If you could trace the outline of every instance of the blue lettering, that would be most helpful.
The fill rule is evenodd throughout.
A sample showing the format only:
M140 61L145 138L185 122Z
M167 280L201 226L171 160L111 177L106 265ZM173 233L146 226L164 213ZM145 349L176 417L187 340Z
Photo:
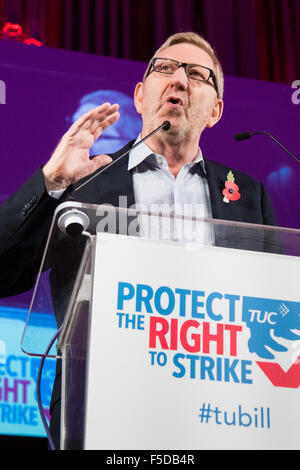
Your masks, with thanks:
M137 284L136 293L136 311L138 312L142 312L142 304L144 304L147 313L153 313L152 307L151 306L150 301L153 297L153 289L149 286L147 285ZM143 295L143 292L145 292L145 295Z
M134 287L129 283L119 282L118 287L118 305L117 309L120 310L124 310L124 301L128 301L134 297Z
M247 377L252 375L252 368L251 370L252 363L251 361L243 360L241 362L241 381L242 383L251 384L253 383L252 379Z
M6 370L7 368L7 374L12 377L17 377L17 372L13 372L12 368L11 367L11 363L16 361L17 359L17 357L13 355L12 355L7 358L7 365Z
M154 303L155 303L155 307L158 313L162 315L168 315L172 313L174 309L175 303L175 297L173 292L169 287L163 286L159 288L158 288L155 294ZM162 307L161 302L161 298L163 294L167 294L168 300L168 305L164 308Z
M207 313L210 318L215 321L220 321L224 318L223 317L222 315L216 315L213 313L212 306L214 300L217 299L221 300L223 297L223 295L217 292L212 292L207 298L206 307Z
M240 296L236 295L227 294L223 297L227 300L229 300L229 321L231 322L235 322L235 302L240 300Z
M200 312L198 312L198 307L204 307L204 302L199 301L198 298L199 297L203 297L205 296L205 292L201 291L192 291L192 315L191 313L192 318L197 318L202 319L205 317L204 313Z
M196 361L200 359L200 357L199 356L191 355L187 355L186 358L190 360L190 377L191 379L195 379L196 377L196 371L195 367L196 365Z
M235 383L239 383L239 380L237 375L235 371L235 369L239 362L239 360L234 360L230 365L230 360L226 358L224 360L224 378L225 382L230 382L230 377L232 377L232 378Z
M208 374L208 376L209 380L214 381L215 379L212 370L213 370L215 366L215 362L213 358L206 356L202 356L201 361L201 379L204 380L206 379L206 374Z
M178 378L182 378L185 374L185 369L184 365L180 363L180 360L185 358L185 355L181 353L178 353L174 355L173 360L174 365L180 370L177 372L175 371L171 374L175 377Z
M179 316L181 316L185 317L186 315L186 297L187 295L191 295L191 290L181 289L175 289L175 293L178 293L180 297L180 305Z
M187 355L180 353L176 353L173 357L173 363L176 369L172 373L173 377L180 378L187 376L191 379L198 379L202 380L231 382L238 383L251 384L252 382L250 377L252 373L251 367L252 363L249 361L232 360L228 358L222 358L220 357L215 359L209 356Z

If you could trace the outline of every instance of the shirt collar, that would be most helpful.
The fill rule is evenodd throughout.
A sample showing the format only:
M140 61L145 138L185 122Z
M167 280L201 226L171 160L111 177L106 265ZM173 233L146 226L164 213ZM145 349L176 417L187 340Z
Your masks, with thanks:
M136 167L145 160L148 156L152 155L159 156L156 154L154 154L152 150L147 146L145 142L143 142L136 148L135 148L129 152L128 171L129 171ZM187 164L191 167L196 163L201 162L201 166L206 174L204 163L202 152L199 146L198 152L196 158L191 162ZM141 140L140 134L134 143L134 145Z
M136 148L135 148L129 152L128 168L128 172L137 166L148 157L148 156L153 154L152 150L143 142ZM141 138L140 134L134 143L134 145L140 141L141 139Z

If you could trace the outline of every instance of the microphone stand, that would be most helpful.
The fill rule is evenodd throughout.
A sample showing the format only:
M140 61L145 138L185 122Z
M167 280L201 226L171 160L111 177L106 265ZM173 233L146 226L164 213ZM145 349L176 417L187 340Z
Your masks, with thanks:
M113 165L125 156L131 151L135 148L137 147L145 141L161 130L169 131L171 125L169 121L164 121L163 124L149 134L138 142L116 159L104 167L102 168L97 172L90 178L75 189L71 192L75 192L77 191L86 185L96 177Z
M262 135L266 135L269 137L276 143L286 152L298 163L300 164L300 160L293 154L274 137L274 136L267 132L263 131L258 131L254 132L247 132L235 135L234 137L236 141L245 140L251 138L252 136L261 134Z

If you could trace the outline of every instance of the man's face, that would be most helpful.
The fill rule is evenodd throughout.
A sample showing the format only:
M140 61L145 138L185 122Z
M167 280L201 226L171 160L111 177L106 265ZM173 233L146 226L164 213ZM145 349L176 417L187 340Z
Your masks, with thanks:
M179 138L185 138L192 137L199 138L204 128L213 126L221 118L223 107L223 102L217 98L217 94L213 84L196 81L188 78L183 67L179 67L172 76L153 71L148 76L144 82L137 85L135 92L135 103L137 112L141 114L143 119L143 136L162 124L164 120L169 120L171 124L171 133ZM157 57L172 59L181 62L201 65L214 70L213 61L207 53L198 47L186 43L182 43L168 48L158 53Z

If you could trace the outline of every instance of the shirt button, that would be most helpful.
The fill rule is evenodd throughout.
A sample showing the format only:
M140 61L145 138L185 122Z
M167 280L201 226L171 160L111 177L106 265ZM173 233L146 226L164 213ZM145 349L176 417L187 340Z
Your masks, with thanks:
M163 161L162 157L158 157L157 160L160 165L164 164L163 163Z

